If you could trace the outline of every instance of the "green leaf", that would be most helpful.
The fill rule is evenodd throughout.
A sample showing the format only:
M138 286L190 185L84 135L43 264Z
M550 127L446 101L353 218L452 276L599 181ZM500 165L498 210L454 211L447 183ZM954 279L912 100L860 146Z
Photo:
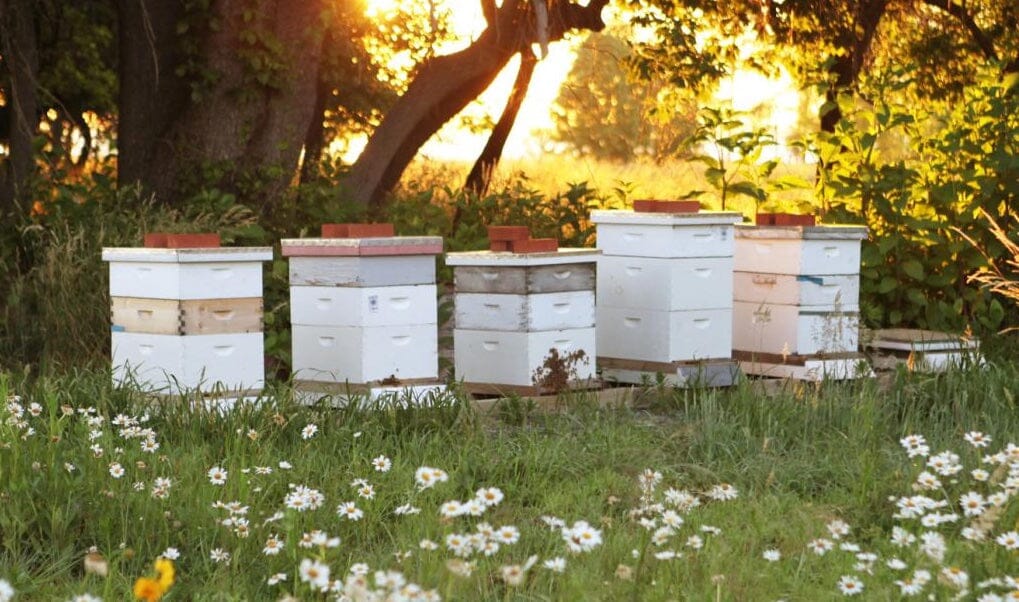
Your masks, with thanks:
M898 287L898 281L894 278L890 276L884 276L881 280L878 286L878 292L882 294L887 293L894 290Z
M729 186L728 190L730 193L743 195L760 200L763 200L765 195L763 189L750 182L742 181L744 182L737 182Z
M904 273L911 278L917 281L923 281L925 274L922 264L917 259L911 259L901 263L900 267Z

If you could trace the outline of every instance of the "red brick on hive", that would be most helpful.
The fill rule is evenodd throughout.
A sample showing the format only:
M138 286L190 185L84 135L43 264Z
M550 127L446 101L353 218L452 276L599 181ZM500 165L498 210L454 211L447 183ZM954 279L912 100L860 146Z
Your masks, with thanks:
M143 245L147 248L217 248L221 246L221 239L219 234L215 233L149 233L144 236Z
M816 225L816 217L812 215L808 215L785 213L758 213L756 216L756 225L763 225L792 226L812 226Z
M551 238L543 238L539 239L535 239L515 240L510 242L510 250L515 253L529 253L554 252L558 250L558 243L557 239Z
M529 228L525 226L495 225L497 226L487 226L488 236L490 241L502 241L525 240L530 237Z
M389 237L395 236L395 229L392 223L328 223L322 225L321 232L321 238L366 238Z
M148 233L144 235L143 246L147 248L167 248L167 233Z
M700 209L700 203L695 200L638 200L634 202L633 208L635 212L662 213L697 213Z

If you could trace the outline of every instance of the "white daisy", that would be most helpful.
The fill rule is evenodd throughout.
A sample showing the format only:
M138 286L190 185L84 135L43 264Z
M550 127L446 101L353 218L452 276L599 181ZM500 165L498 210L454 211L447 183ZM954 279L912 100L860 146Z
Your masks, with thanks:
M301 562L299 566L299 573L302 581L308 583L313 587L323 591L327 589L329 585L330 570L328 566L318 561L305 558Z
M860 595L863 592L864 586L863 582L853 576L847 575L843 575L839 580L837 584L838 588L843 595L848 596Z
M227 471L218 466L214 466L208 470L207 474L211 483L215 485L222 485L226 482L228 475Z
M357 508L357 507L354 501L341 503L337 508L337 514L352 521L359 521L363 516L363 511Z
M384 455L380 455L372 460L372 464L375 470L379 472L387 472L392 468L392 463L390 459Z

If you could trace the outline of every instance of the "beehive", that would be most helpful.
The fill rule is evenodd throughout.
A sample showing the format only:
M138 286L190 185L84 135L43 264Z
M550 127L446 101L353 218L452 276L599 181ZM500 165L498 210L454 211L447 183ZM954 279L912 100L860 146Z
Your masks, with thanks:
M441 237L392 236L390 232L362 228L378 224L352 224L355 228L336 232L342 235L348 233L363 237L286 239L281 242L283 255L289 258L292 337L292 366L298 387L317 392L353 392L372 396L395 391L421 392L438 389L438 353L437 290L435 282L435 256L443 250Z
M734 348L746 372L811 379L852 377L870 372L858 366L863 358L858 354L860 242L867 234L866 227L833 225L811 226L737 226L734 287Z
M207 393L215 391L249 394L262 388L264 381L262 317L262 262L273 259L271 248L104 248L101 257L109 263L112 331L111 339L114 382L121 384L132 383L146 389L173 395L197 391Z
M598 251L591 249L559 249L526 253L484 251L451 253L446 256L446 264L454 267L455 314L454 345L455 374L468 390L478 393L539 392L549 386L550 371L558 370L570 386L588 386L595 375L595 263ZM528 248L538 241L528 241Z
M597 224L598 247L603 253L598 260L597 329L598 362L606 379L637 383L663 375L670 384L690 384L694 382L718 386L730 385L738 374L731 358L734 225L743 218L736 212L692 212L672 213L656 209L652 206L648 211L593 211L591 220Z

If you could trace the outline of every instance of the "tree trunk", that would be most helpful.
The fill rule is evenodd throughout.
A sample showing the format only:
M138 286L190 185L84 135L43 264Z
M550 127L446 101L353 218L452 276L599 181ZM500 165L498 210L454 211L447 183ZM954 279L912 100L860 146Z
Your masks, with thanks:
M854 29L848 34L853 36L845 48L846 53L835 58L829 71L835 78L834 84L827 90L825 112L820 114L820 129L824 132L834 132L835 127L843 116L837 102L838 95L852 88L856 83L881 20L886 11L889 0L861 0L856 6Z
M321 25L319 21L323 0L308 0L296 3L279 0L225 0L212 4L207 20L218 25L201 34L201 69L213 75L211 80L190 91L192 98L179 106L175 94L164 99L158 90L184 57L173 54L179 42L173 34L182 14L173 19L166 5L180 3L149 0L121 0L121 10L136 18L128 23L128 44L122 45L122 54L144 47L151 62L146 68L147 81L133 81L123 66L121 74L122 100L140 97L153 100L155 116L167 118L149 133L134 131L143 139L137 147L149 151L127 175L139 180L163 202L177 202L199 188L214 186L226 191L244 194L244 201L264 207L275 200L293 180L304 139L313 116L321 48ZM154 47L146 41L146 15L158 9L168 22L153 18L152 23L159 26ZM136 104L121 107L121 115L140 108ZM169 34L167 47L161 46L160 34ZM208 171L216 175L210 179L202 179ZM122 146L122 154L132 150Z
M8 106L9 151L7 172L4 177L4 190L0 191L0 218L7 214L14 214L29 198L31 178L34 172L34 140L38 126L38 96L37 85L39 62L35 24L32 9L33 0L0 0L0 22L3 59L9 73Z
M150 191L160 193L159 200L169 202L155 186L158 171L172 167L155 164L156 148L170 146L170 134L174 121L185 109L189 102L189 84L175 73L181 59L176 29L184 14L182 2L162 0L118 0L119 59L118 74L119 84L117 140L118 181L121 187L140 184Z
M515 53L527 50L538 39L531 0L506 0L498 7L491 1L482 3L489 25L477 40L460 52L431 59L422 66L405 93L388 112L354 165L345 183L343 193L349 201L362 206L377 205L398 181L404 170L421 146L443 125L486 89ZM552 41L561 39L567 31L574 29L602 30L604 26L600 13L609 0L590 0L587 6L564 2L549 3L549 29L541 34Z
M325 141L324 117L327 99L330 93L330 86L320 75L317 85L315 103L310 121L304 139L304 152L301 165L300 180L301 184L312 182L318 179L320 174L320 163Z
M490 184L492 175L501 157L505 144L514 124L522 103L526 96L537 61L532 53L525 50L521 55L520 67L507 103L486 144L467 177L464 188L480 197L486 193Z

